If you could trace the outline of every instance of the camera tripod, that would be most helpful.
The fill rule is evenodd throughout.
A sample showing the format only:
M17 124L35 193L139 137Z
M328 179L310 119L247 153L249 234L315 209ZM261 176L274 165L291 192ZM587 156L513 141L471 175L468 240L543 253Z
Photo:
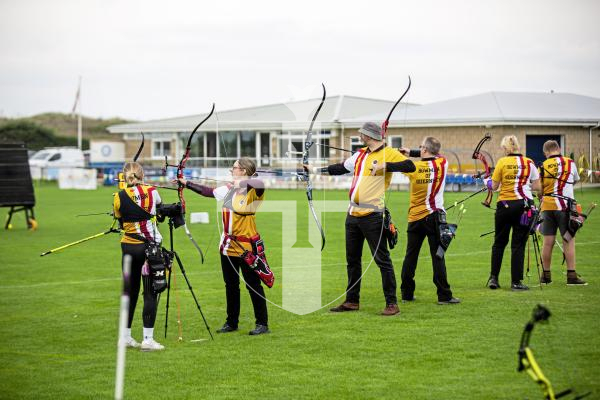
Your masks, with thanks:
M165 339L167 335L168 321L169 304L171 281L172 260L175 259L186 282L189 290L193 298L202 318L208 332L212 340L215 340L210 330L209 326L196 296L193 290L189 280L186 274L185 269L178 254L174 249L173 238L173 232L174 226L172 217L168 218L170 245L170 250L168 250L163 247L163 249L169 256L171 262L169 264L169 275L167 287L166 313L165 320Z

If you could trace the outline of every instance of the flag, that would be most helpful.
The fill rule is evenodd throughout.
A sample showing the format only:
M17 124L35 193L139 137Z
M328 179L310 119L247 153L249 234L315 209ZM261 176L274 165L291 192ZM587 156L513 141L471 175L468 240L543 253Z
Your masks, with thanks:
M81 82L81 78L80 76L78 86L75 98L75 100L71 113L71 117L74 117L75 113L75 112L80 101Z

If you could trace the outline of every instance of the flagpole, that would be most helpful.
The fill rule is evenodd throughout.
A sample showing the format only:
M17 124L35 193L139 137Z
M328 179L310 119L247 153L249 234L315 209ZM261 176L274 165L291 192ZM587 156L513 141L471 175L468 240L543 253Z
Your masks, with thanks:
M80 75L79 79L78 96L77 100L78 116L77 134L78 140L78 147L81 151L82 147L82 124L81 103L81 83L82 79Z

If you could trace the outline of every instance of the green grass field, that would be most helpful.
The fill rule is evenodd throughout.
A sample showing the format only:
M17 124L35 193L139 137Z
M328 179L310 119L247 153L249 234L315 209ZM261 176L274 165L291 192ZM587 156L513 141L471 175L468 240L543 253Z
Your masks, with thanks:
M400 317L379 317L384 304L379 271L373 265L363 279L360 312L331 315L325 308L301 317L269 304L271 334L251 338L246 332L255 326L248 293L243 287L240 331L206 340L208 335L191 296L177 269L177 290L172 290L168 337L164 339L165 296L161 299L155 336L167 349L158 353L127 352L125 397L132 399L232 398L245 399L319 398L328 399L542 399L541 391L527 375L517 372L517 351L521 332L535 305L542 302L554 313L549 324L537 326L530 341L541 366L558 391L572 386L581 391L593 391L592 398L600 398L600 291L599 214L593 214L577 237L578 271L590 284L585 287L566 287L560 252L554 252L553 285L519 294L509 291L510 270L508 249L500 279L502 290L492 291L486 288L492 237L479 238L479 234L493 229L493 212L481 206L479 197L467 202L468 209L447 257L448 278L455 295L464 301L458 306L437 306L429 255L424 247L417 271L416 303L402 304ZM78 214L111 211L113 189L103 188L96 191L61 191L53 184L36 184L38 231L27 231L22 214L14 218L12 231L0 230L0 251L3 271L0 291L0 399L89 399L113 397L120 288L120 237L111 234L42 258L39 253L108 229L110 216L74 217ZM175 244L213 332L225 321L225 296L218 255L214 200L203 199L190 192L186 196L189 211L209 211L212 225L190 225L193 236L208 251L204 266L181 228L175 231ZM323 219L328 243L323 253L322 304L327 304L342 294L346 284L343 213L330 213ZM258 214L258 226L266 241L268 258L278 279L281 275L281 218L274 214ZM407 192L393 193L390 206L401 233L399 246L392 252L398 283L405 245ZM297 211L302 217L298 227L298 246L306 246L307 206L304 191L271 191L266 199L297 200ZM600 189L575 193L583 206L600 199ZM315 192L315 200L346 200L347 192ZM141 340L141 297L132 329L134 338ZM179 298L184 341L178 342L175 294ZM267 294L269 300L281 305L282 289L278 282ZM175 193L162 191L164 202L175 202ZM537 284L532 252L532 277L524 283ZM464 194L447 194L447 203L462 198ZM163 224L160 230L166 238L169 229Z

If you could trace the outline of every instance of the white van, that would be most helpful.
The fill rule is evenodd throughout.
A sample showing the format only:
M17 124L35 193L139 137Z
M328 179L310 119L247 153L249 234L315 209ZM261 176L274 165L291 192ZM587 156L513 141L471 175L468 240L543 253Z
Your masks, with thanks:
M46 148L35 153L29 160L29 165L32 166L44 168L57 167L84 167L84 156L82 151L73 147L58 147L52 148Z
M31 174L33 179L57 179L59 170L65 168L83 168L85 164L84 159L84 155L81 150L74 147L50 147L36 152L29 160Z

